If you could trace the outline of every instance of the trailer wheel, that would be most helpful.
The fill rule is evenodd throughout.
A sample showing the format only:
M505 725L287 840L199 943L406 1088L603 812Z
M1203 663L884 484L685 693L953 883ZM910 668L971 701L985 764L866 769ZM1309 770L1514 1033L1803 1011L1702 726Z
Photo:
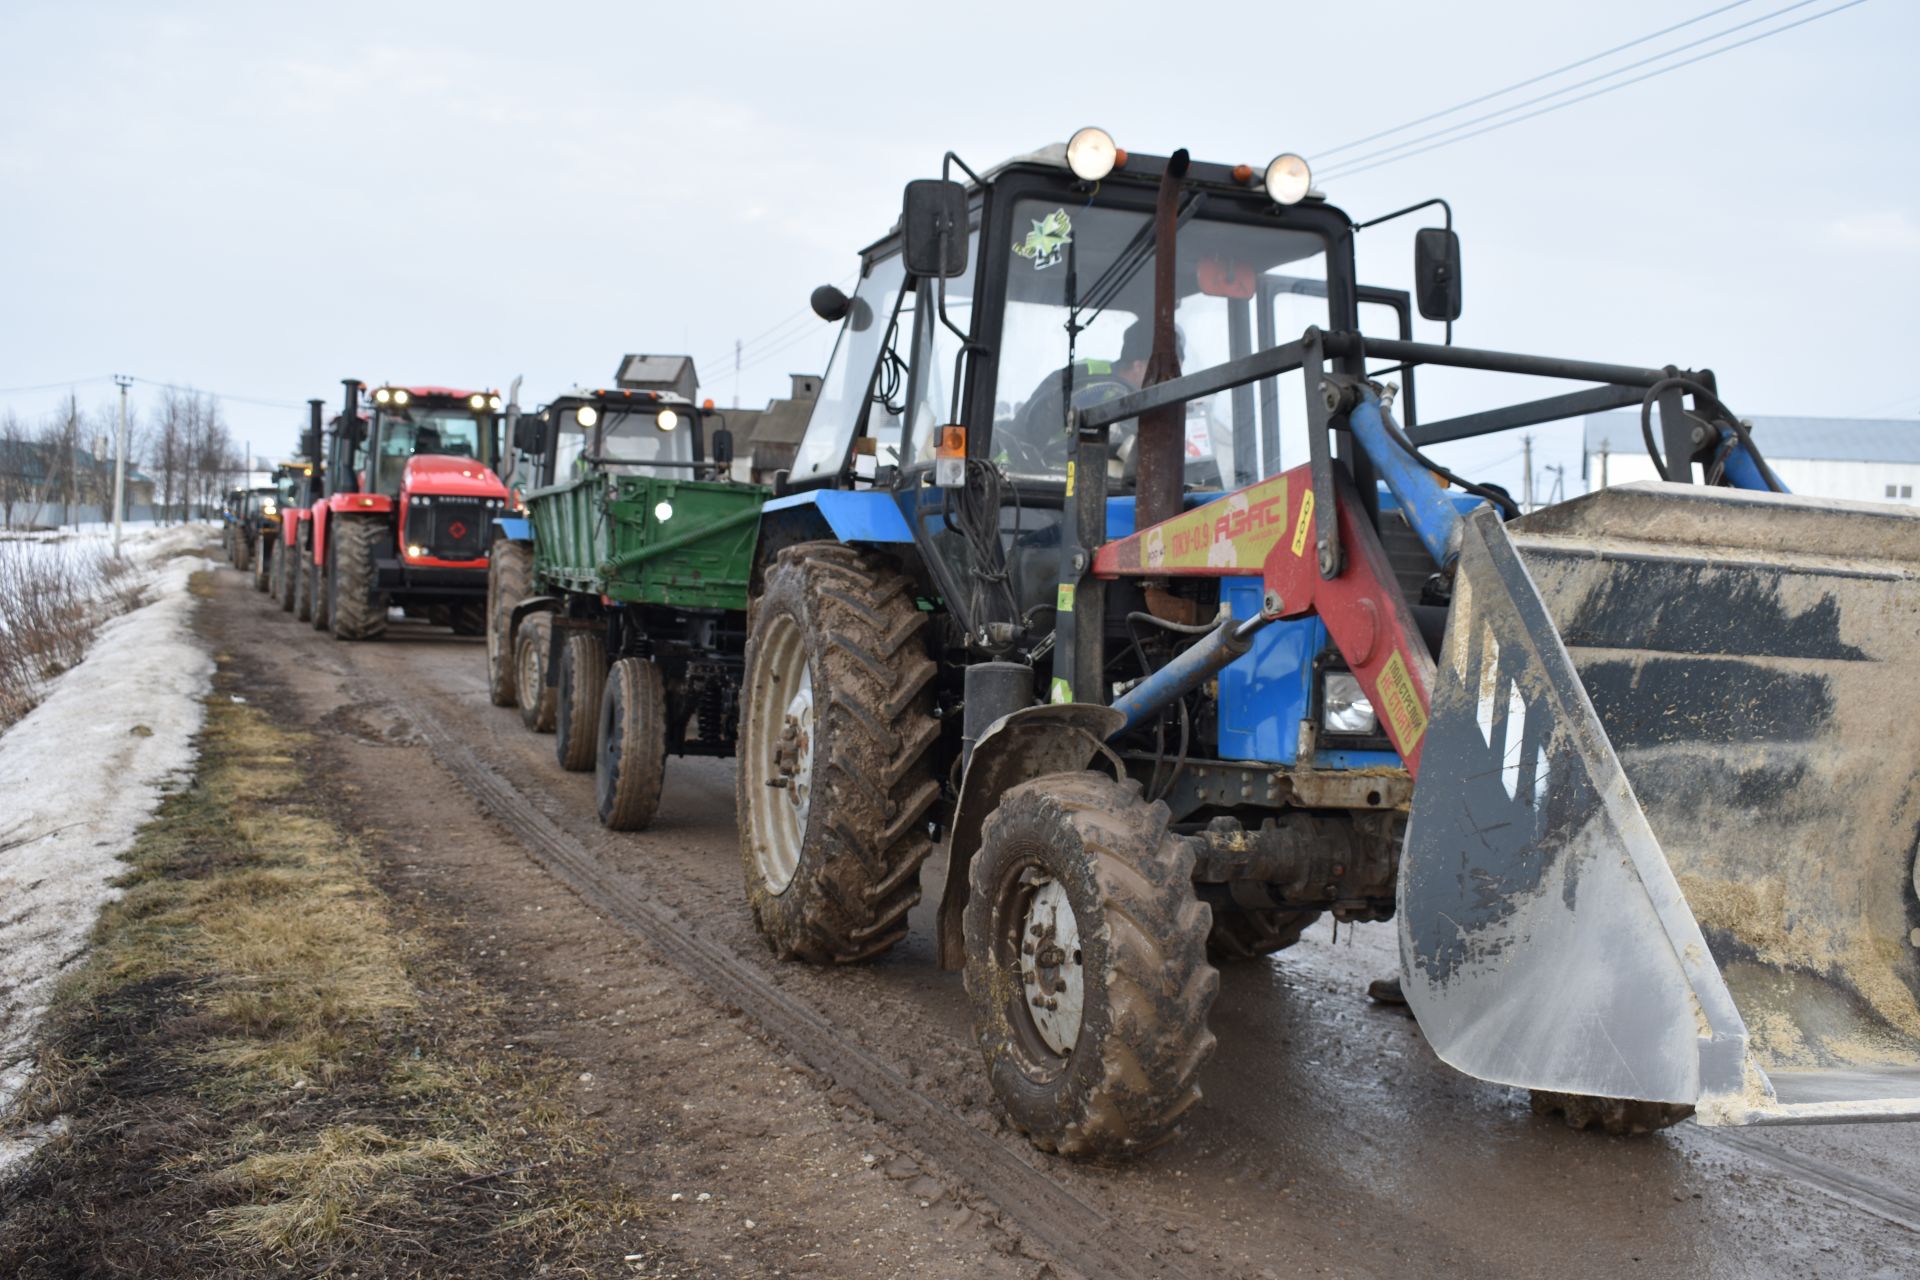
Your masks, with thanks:
M580 773L594 768L596 753L595 734L607 671L606 647L599 633L571 628L564 637L556 693L556 758L563 769Z
M1531 1092L1531 1107L1535 1115L1560 1117L1568 1127L1578 1130L1591 1129L1618 1136L1644 1135L1670 1127L1695 1113L1692 1105L1622 1099L1536 1090Z
M269 589L271 574L271 546L268 533L262 532L257 537L253 555L253 585L256 592L266 593Z
M599 710L595 771L598 818L602 825L615 831L639 831L649 826L658 808L666 762L666 705L664 683L659 668L649 659L631 656L616 660L608 675Z
M330 537L327 605L332 633L339 640L357 641L381 638L388 624L386 595L373 592L376 554L387 532L384 519L364 517L337 517Z
M1167 807L1143 800L1137 783L1122 784L1099 772L1054 774L1011 788L986 820L972 867L964 925L967 958L965 972L975 1031L996 1094L1016 1127L1043 1149L1070 1155L1110 1156L1143 1150L1169 1137L1180 1117L1200 1096L1195 1077L1215 1046L1206 1021L1218 987L1218 974L1205 958L1210 912L1191 886L1193 855L1187 842L1169 832Z
M511 627L511 610L530 593L532 550L530 545L500 538L493 543L489 560L486 614L489 695L494 706L515 706L515 656Z
M312 624L316 604L314 586L315 580L312 560L311 529L308 525L297 538L295 560L289 571L291 579L296 620Z
M776 955L820 963L858 961L884 952L907 933L907 913L920 898L919 871L931 848L925 818L940 789L930 752L940 733L932 706L934 668L920 636L927 617L917 608L911 583L888 562L836 543L809 543L787 549L769 567L750 613L737 783L745 882L756 924Z
M556 690L545 681L550 639L550 617L545 613L524 619L515 636L515 672L516 700L523 724L530 731L543 734L554 733L556 729Z
M1207 945L1210 958L1217 962L1257 959L1285 950L1298 942L1304 930L1319 918L1319 912L1260 909L1236 909L1215 907Z

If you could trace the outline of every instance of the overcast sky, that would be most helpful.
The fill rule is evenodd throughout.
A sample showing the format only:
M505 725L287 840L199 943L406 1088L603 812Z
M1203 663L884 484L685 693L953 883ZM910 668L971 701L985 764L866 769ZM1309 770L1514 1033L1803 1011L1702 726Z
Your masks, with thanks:
M1206 4L706 4L413 2L297 4L0 0L0 389L125 373L217 391L236 432L261 452L289 450L302 417L308 396L336 400L340 377L503 386L522 373L526 403L611 376L620 352L686 350L697 357L707 395L733 400L733 342L748 339L736 394L753 406L826 358L828 327L797 317L813 284L850 275L857 250L892 225L904 181L933 174L950 146L979 168L1098 122L1128 149L1260 165L1281 149L1305 154L1329 197L1358 220L1438 193L1451 199L1463 243L1466 310L1456 341L1601 360L1711 367L1740 413L1920 417L1915 299L1920 296L1919 5L1877 0L1605 96L1365 173L1338 173L1383 144L1333 149L1702 13L1725 0ZM1842 0L1752 0L1712 19L1549 82L1387 139L1400 142L1790 6L1742 36L1831 9ZM1415 220L1361 234L1363 277L1406 287ZM1517 436L1459 445L1450 457L1518 487ZM1434 377L1421 385L1427 418L1488 403L1498 390ZM1540 461L1578 467L1577 426L1539 430ZM0 392L0 405L39 416L65 391ZM110 383L80 382L82 404L106 400Z

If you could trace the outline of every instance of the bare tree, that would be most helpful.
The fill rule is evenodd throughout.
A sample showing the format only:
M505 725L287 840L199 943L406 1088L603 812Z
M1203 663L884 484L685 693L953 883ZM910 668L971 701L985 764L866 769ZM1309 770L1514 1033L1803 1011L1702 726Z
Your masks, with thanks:
M15 507L24 507L32 498L31 472L35 469L30 432L10 406L0 418L0 520L7 529L14 527Z
M161 522L166 523L176 518L175 502L183 499L186 476L188 427L186 397L170 389L163 391L159 421L151 431L151 453L159 486L159 508Z

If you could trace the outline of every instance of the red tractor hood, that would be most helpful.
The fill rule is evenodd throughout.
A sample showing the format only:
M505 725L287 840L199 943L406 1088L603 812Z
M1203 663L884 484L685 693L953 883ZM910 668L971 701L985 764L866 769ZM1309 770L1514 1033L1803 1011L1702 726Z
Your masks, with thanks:
M437 455L417 455L406 463L402 485L404 493L503 499L507 497L507 489L494 473L471 458Z

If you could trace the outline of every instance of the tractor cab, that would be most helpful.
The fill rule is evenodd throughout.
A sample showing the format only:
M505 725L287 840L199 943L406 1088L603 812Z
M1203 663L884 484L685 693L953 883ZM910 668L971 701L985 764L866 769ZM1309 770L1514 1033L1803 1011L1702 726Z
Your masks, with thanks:
M497 417L504 403L496 391L459 391L451 388L382 386L372 392L374 412L364 449L358 460L363 492L399 497L406 488L409 469L465 475L469 479L479 472L492 470L499 455Z
M526 446L514 478L532 489L562 483L592 468L613 475L651 476L662 479L724 478L713 473L725 470L709 456L706 437L707 410L679 397L614 390L580 390L557 398L538 413L524 419L517 433Z

